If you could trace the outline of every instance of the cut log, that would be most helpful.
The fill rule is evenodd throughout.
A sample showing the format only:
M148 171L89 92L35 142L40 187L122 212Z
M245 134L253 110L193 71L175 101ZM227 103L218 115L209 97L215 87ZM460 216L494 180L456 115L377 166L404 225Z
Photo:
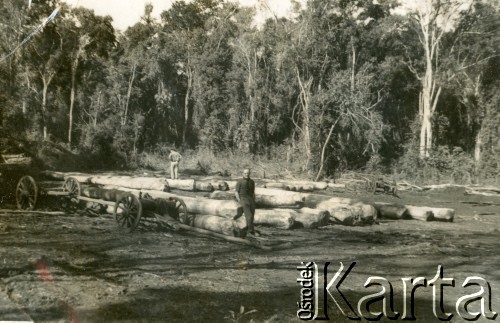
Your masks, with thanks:
M306 228L317 228L323 226L328 225L329 221L330 215L329 211L310 208L302 208L297 210L295 215L294 219L296 223L296 226L300 226Z
M217 200L199 197L189 197L170 193L151 190L143 190L141 191L128 188L118 187L117 189L129 192L137 196L143 195L147 194L153 198L164 198L162 199L177 198L181 199L185 202L188 213L197 214L204 214L231 217L231 218L237 215L241 207L235 200L230 201L228 200ZM104 188L111 188L110 185Z
M296 202L304 202L304 196L302 193L298 193L289 191L286 191L279 189L257 188L256 187L255 192L256 196L260 195L261 196L274 196L289 200L292 200Z
M376 202L372 204L376 209L377 210L380 217L380 218L391 219L402 219L404 216L405 212L407 212L407 208L403 205L388 203L380 202Z
M233 221L230 219L218 216L210 215L204 215L198 214L193 216L193 227L204 229L215 232L230 236L241 236L240 230L237 228L235 228Z
M328 187L328 183L324 182L302 181L288 181L284 181L276 182L267 182L263 185L265 188L269 188L284 189L292 191L307 191L320 190L324 190Z
M434 185L427 185L422 187L422 189L427 190L436 190L452 188L467 188L468 186L468 185L450 184L436 184Z
M313 185L309 185L303 184L305 185L302 185L300 190L298 191L303 192L311 192L315 190L315 187Z
M294 225L295 221L294 220L295 215L292 210L272 209L256 209L254 217L254 224L275 227L281 229L291 229Z
M166 181L168 185L169 188L188 191L195 191L196 188L194 179L167 179Z
M432 211L434 216L434 220L438 221L453 222L455 214L455 210L450 208L432 208Z
M282 189L286 189L286 185L285 183L277 182L269 182L264 184L264 188L269 188Z
M467 188L465 194L468 195L479 195L493 197L500 197L500 189L495 187L470 187L472 188Z
M439 208L423 206L416 206L406 205L408 216L412 218L424 221L440 221L451 222L454 220L455 210L450 208Z
M302 186L302 187L306 186L307 187L312 187L314 191L315 190L323 190L327 189L329 183L325 182L305 181L284 181L289 185Z
M107 201L117 201L126 193L122 191L115 189L108 189L97 187L82 187L81 190L81 196L82 196L95 199L99 199Z
M327 185L329 189L333 190L334 191L338 191L342 192L345 191L345 184L341 183L328 183Z
M210 183L195 181L195 190L198 191L209 192L213 192L214 190L214 188L211 183Z
M210 182L214 189L217 190L224 191L228 191L229 189L229 188L228 184L224 181L214 181Z
M168 190L169 187L173 187L166 180L161 178L145 177L119 176L94 176L89 179L90 183L102 185L112 185L116 186L129 188L143 190L154 190L163 191Z
M319 203L330 200L332 203L349 204L353 204L359 202L358 200L347 198L333 197L328 195L314 194L304 194L304 206L307 207L312 208L316 208Z
M297 200L297 198L292 196L282 195L278 196L264 195L256 195L255 199L256 201L256 208L300 208L304 206L303 200Z
M408 191L408 190L412 191L416 191L420 192L425 190L421 187L405 182L398 182L397 185L397 190L400 191Z
M377 211L372 205L366 204L360 202L352 204L348 204L342 203L336 198L324 201L318 204L317 208L329 211L330 215L330 222L346 225L366 225L375 223L377 219Z
M430 208L426 207L407 205L406 206L407 211L405 214L404 218L409 218L422 221L431 221L433 217L433 213Z
M257 193L255 199L257 208L299 208L304 205L302 196L289 192L277 189L273 191L278 195L265 195ZM216 191L212 192L209 196L210 199L225 200L235 200L235 195L234 191ZM261 190L256 189L257 192L261 192Z
M235 195L234 191L215 191L211 193L210 192L209 197L210 199L221 200L235 200Z

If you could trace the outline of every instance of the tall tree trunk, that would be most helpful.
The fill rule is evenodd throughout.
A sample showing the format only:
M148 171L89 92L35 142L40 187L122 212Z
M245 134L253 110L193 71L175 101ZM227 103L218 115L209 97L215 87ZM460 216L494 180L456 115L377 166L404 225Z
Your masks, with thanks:
M432 118L434 114L441 91L441 87L436 85L435 69L438 64L436 54L439 48L441 38L444 34L444 30L437 27L437 18L440 13L441 2L434 0L426 0L417 15L417 21L419 25L421 34L419 34L419 38L424 50L425 56L425 71L422 77L417 76L421 82L421 87L419 107L419 111L421 124L420 133L420 138L419 157L423 159L430 156L430 152L432 145L433 136L432 127ZM417 74L413 67L412 71Z
M47 140L48 135L46 121L47 107L47 95L48 85L44 81L42 96L42 132L43 140Z
M318 181L322 173L324 165L325 156L326 148L330 140L333 133L333 131L336 125L340 119L340 115L332 125L330 129L326 139L323 145L322 150L320 162L320 166L319 170L315 179L315 181Z
M47 100L48 88L55 74L56 73L49 73L49 75L41 74L42 82L43 82L42 99L42 128L43 140L47 140L48 138L47 121Z
M182 139L183 145L186 145L187 139L187 132L189 129L189 103L192 90L193 78L193 72L190 66L188 66L186 71L187 77L187 86L185 99L184 104L184 125Z
M68 145L71 149L72 142L73 120L73 115L75 99L76 91L76 75L80 57L83 49L89 42L89 38L86 36L82 36L79 41L78 47L73 60L71 70L71 81L70 104L69 114L68 137Z
M68 136L68 145L71 149L72 141L73 119L73 115L75 96L76 88L75 90L76 84L76 67L78 63L78 58L76 57L73 63L71 78L71 83L70 102L69 115Z
M356 52L355 50L353 37L351 37L352 56L352 62L351 81L351 91L354 92L355 88L355 72L356 56Z
M300 92L299 99L302 111L302 125L300 128L294 120L295 125L300 131L302 135L304 144L306 159L304 163L303 168L305 171L309 170L312 157L312 145L310 131L310 111L311 89L313 78L311 77L304 83L301 78L297 68L297 76L299 84L301 90Z
M125 126L126 124L128 112L129 103L134 80L135 80L136 69L137 65L135 62L132 67L132 73L129 79L128 86L127 94L126 98L124 111L122 119L122 126Z

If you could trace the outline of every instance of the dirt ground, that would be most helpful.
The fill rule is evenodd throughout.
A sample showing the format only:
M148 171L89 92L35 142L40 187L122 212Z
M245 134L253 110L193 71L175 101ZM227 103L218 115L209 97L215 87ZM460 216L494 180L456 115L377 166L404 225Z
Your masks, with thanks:
M401 200L385 195L354 196L366 200L394 202L408 204L456 208L455 222L424 222L413 220L381 220L379 224L361 227L333 225L317 229L298 229L289 231L260 227L261 232L270 239L290 240L293 246L280 250L268 251L197 235L170 231L155 224L145 222L133 234L120 231L112 215L97 216L81 213L43 214L0 212L0 320L32 320L38 322L109 322L116 321L139 322L292 322L296 321L297 303L300 299L297 267L302 261L331 262L331 272L335 273L341 262L347 267L354 261L355 266L342 286L342 291L354 305L362 296L380 290L363 288L368 276L382 276L394 284L396 310L402 311L402 277L426 277L428 281L434 277L439 264L444 267L444 276L455 278L455 287L445 287L444 309L456 315L452 321L461 322L455 311L455 302L461 295L476 292L477 288L466 289L461 286L466 276L481 276L491 284L493 310L500 312L500 198L465 196L461 189L420 193L401 193ZM416 322L437 322L432 310L432 288L416 290ZM337 322L348 321L330 301L330 318Z

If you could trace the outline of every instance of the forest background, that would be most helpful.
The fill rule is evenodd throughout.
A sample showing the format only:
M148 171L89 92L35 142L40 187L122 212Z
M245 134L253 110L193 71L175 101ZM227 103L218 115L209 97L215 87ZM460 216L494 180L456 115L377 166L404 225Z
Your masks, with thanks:
M169 149L177 146L190 165L208 173L215 171L239 172L238 167L249 163L259 174L288 175L313 179L335 178L347 170L389 175L415 182L500 183L500 3L495 0L423 0L418 7L402 14L397 0L308 0L305 4L295 3L293 17L272 17L259 26L254 25L255 9L219 0L177 1L156 20L152 15L152 5L146 5L141 21L122 32L113 29L111 17L96 16L92 10L64 5L52 21L43 24L57 5L53 0L33 1L29 7L24 1L0 0L0 115L1 153L28 152L42 161L50 159L56 150L63 152L55 157L60 163L43 167L83 169L165 168ZM29 37L42 23L44 27ZM27 43L15 50L28 37Z

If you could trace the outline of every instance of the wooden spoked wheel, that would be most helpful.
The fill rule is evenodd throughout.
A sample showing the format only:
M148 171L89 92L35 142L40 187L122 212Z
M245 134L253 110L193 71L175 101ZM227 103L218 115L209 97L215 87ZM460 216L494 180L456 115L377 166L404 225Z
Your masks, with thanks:
M38 197L38 187L36 182L33 177L28 175L24 175L19 181L16 187L16 193L15 193L17 208L23 210L33 210L36 205Z
M115 205L114 212L116 220L121 228L129 232L133 231L138 225L140 221L143 212L141 203L139 199L135 196L131 194L127 194L122 197L117 201Z
M173 211L174 214L168 214L175 219L177 219L183 224L192 225L193 223L193 216L188 213L187 208L185 202L181 199L176 199L174 200L175 204Z
M68 196L71 200L76 199L80 196L81 192L81 188L80 184L78 180L72 177L68 177L65 181L64 185L63 186L63 191L68 193Z

